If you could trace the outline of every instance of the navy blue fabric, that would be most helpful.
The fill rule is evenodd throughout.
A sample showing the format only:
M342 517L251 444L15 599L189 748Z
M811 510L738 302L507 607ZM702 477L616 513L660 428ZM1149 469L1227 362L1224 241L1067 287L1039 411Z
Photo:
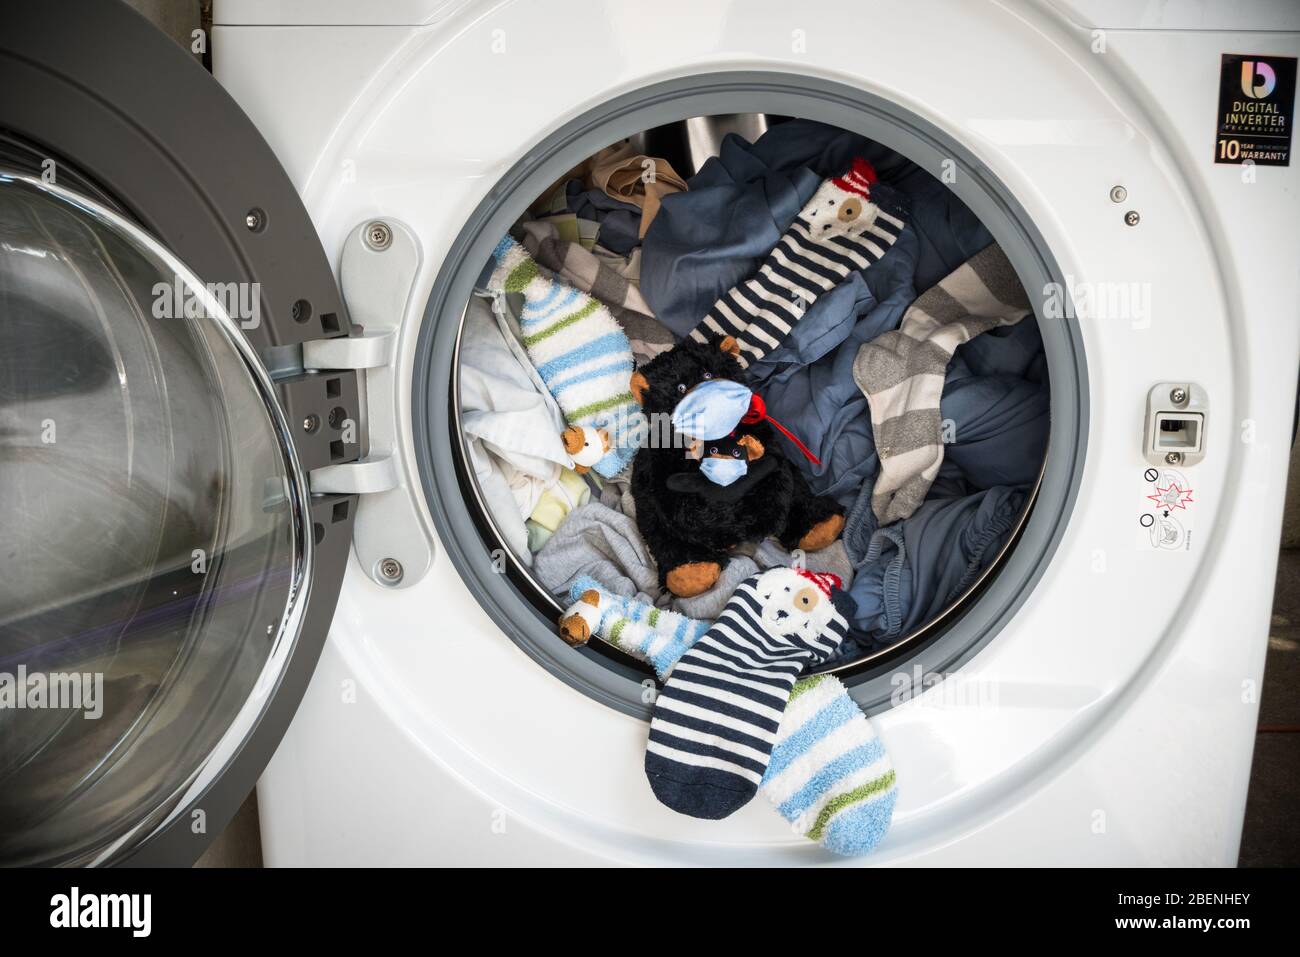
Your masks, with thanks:
M635 205L615 199L602 190L584 187L580 179L571 179L566 184L567 210L582 219L594 221L601 223L598 241L604 247L621 256L626 256L641 242L639 233L642 210Z
M1026 489L997 486L955 498L929 498L910 518L879 528L871 511L869 486L848 514L843 538L851 560L858 569L848 593L856 604L852 636L839 649L834 660L851 660L866 652L886 646L934 617L976 580L980 572L990 564L1008 540L1027 495Z
M915 289L926 290L993 240L981 223L941 182L897 153L857 135L811 121L793 120L775 126L752 145L732 134L725 138L718 157L710 158L688 183L689 191L666 196L642 243L641 289L660 320L681 337L692 329L724 291L752 275L824 179L844 173L855 156L863 156L874 165L881 180L905 194L913 203L910 229L914 240L908 272Z
M666 197L642 244L641 289L660 320L683 337L724 292L754 273L824 178L842 173L856 155L868 158L883 181L904 194L910 207L905 230L883 259L816 300L783 344L749 369L750 384L764 397L769 414L799 436L822 462L814 466L783 438L786 454L805 474L814 493L836 496L851 511L844 537L857 570L851 593L859 608L851 623L858 645L847 641L838 656L842 660L896 640L943 608L983 570L1001 548L1039 470L1047 444L1049 395L1041 337L1033 319L979 336L956 351L947 375L940 411L953 430L943 465L925 504L910 519L877 530L869 505L878 465L867 400L852 377L852 364L861 345L898 326L913 300L994 240L977 218L942 182L892 151L849 132L796 119L774 127L752 145L733 135L689 182L690 191Z

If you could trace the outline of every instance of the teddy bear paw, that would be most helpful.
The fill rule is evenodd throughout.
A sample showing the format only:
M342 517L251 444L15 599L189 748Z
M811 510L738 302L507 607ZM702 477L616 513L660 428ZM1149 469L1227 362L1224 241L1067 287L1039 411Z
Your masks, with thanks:
M716 562L693 562L677 566L669 571L666 577L667 588L675 595L684 598L694 597L706 591L716 583L721 573L721 566Z
M800 538L798 546L805 551L816 551L828 546L838 539L845 525L844 515L837 514L829 517L816 524Z

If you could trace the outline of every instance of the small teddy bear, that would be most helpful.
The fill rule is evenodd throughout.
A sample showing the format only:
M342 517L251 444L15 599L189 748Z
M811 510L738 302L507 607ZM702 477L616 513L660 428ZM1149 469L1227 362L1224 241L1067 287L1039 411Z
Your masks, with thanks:
M709 440L693 439L686 445L685 455L699 463L698 470L681 472L670 478L668 487L681 491L691 491L721 501L733 501L742 496L750 485L769 471L774 464L771 460L753 465L762 458L765 450L760 440L752 434L735 432L727 436Z
M563 430L561 438L566 451L573 460L572 468L576 473L583 474L588 472L610 451L611 445L609 434L606 429L589 426L571 425Z

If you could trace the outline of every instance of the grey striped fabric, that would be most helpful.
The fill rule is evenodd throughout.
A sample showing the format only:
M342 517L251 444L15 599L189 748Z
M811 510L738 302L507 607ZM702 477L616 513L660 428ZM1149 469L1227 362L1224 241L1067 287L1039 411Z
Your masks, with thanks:
M754 277L734 287L722 295L690 336L701 343L724 336L734 336L740 347L739 360L743 368L777 348L815 300L842 282L851 272L868 268L885 255L905 226L903 197L875 181L875 173L866 161L859 158L844 176L825 180L793 222Z
M921 296L909 307L898 330L887 332L861 347L852 366L855 380L868 399L880 467L873 490L872 507L878 521L884 525L909 517L923 502L943 462L944 453L940 404L947 368L956 347L993 328L1017 323L1032 311L1027 296L1005 254L996 243L981 251Z
M615 267L615 261L628 267L639 269L639 263L589 250L579 243L562 239L554 225L544 221L533 221L521 225L521 241L537 263L554 274L558 279L587 293L607 306L628 337L638 367L675 344L673 333L658 320L637 285Z

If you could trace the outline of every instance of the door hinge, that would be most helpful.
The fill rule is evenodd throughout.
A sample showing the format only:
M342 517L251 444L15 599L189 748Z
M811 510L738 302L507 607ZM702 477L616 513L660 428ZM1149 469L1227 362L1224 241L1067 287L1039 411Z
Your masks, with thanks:
M303 342L302 362L305 369L339 369L354 377L365 418L367 445L364 456L348 462L325 462L310 470L309 481L313 493L356 495L357 499L352 545L362 568L376 583L395 588L409 587L423 578L433 560L433 535L418 501L419 483L408 478L401 433L409 416L402 414L408 400L400 394L401 378L395 372L403 320L420 321L424 303L416 301L421 252L417 239L406 225L388 218L367 220L353 229L345 241L339 271L341 288L357 335Z
M364 331L357 336L310 340L302 343L302 363L306 370L365 370L386 366L392 361L396 337L396 330L377 332Z
M391 456L370 457L345 464L328 465L309 472L309 483L312 493L327 494L333 493L365 495L386 491L397 487L399 483L395 462Z

